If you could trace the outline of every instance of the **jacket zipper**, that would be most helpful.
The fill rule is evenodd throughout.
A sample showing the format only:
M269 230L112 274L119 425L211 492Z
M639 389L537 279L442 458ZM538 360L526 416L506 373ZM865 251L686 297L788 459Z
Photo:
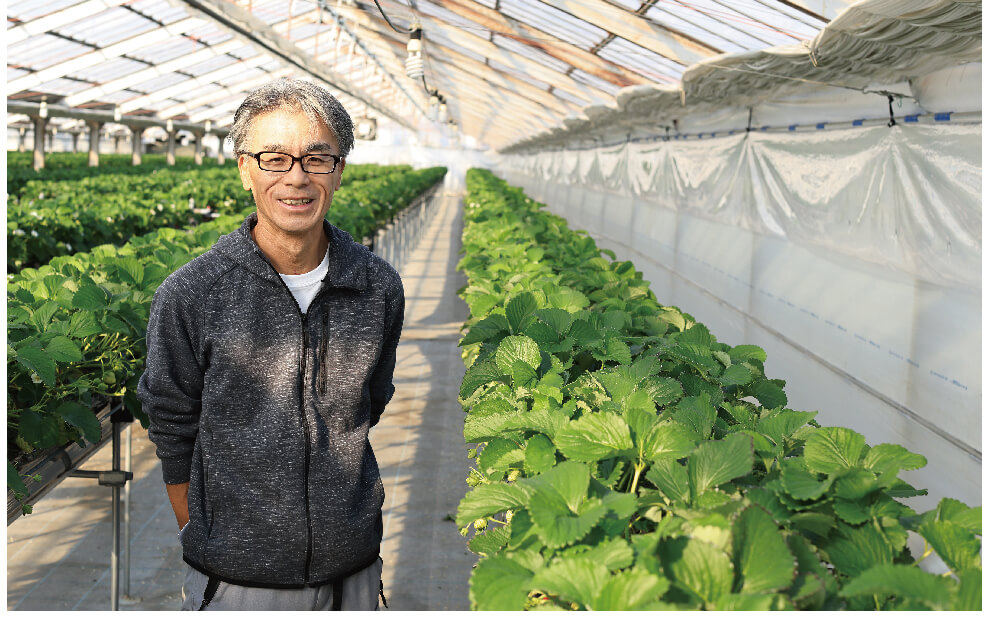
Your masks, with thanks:
M309 581L311 564L313 553L313 536L309 492L309 480L311 449L311 438L305 406L305 377L307 370L307 362L309 343L307 327L307 313L301 313L302 325L303 343L299 377L300 389L300 408L305 440L305 455L303 479L304 485L307 532L307 541L304 579L306 583Z

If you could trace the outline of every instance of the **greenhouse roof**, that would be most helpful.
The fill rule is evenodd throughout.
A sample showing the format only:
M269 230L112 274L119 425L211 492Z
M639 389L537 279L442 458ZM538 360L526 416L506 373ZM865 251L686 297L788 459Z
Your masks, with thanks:
M386 116L413 130L428 120L431 88L447 101L449 117L463 133L498 149L560 128L567 116L581 117L586 107L619 109L620 91L650 92L653 102L674 91L680 100L715 100L775 89L785 82L811 82L861 88L878 79L890 83L915 71L980 60L981 5L980 1L868 0L854 4L840 0L381 0L378 4L359 0L34 0L11 0L7 5L7 102L38 103L191 123L209 122L219 132L230 125L234 109L246 91L282 75L308 76L328 85L354 117ZM420 23L423 33L424 79L410 79L405 72L409 26ZM68 130L81 120L55 117L53 121ZM18 124L25 116L8 113L8 124Z

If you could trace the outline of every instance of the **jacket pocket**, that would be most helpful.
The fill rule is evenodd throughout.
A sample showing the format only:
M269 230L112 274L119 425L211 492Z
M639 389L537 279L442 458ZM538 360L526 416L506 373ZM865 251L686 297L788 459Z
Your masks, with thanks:
M328 357L328 343L331 334L329 320L329 308L327 307L323 319L322 330L319 343L318 358L319 363L317 381L318 392L320 396L324 396L327 392L328 388L329 372L327 365Z

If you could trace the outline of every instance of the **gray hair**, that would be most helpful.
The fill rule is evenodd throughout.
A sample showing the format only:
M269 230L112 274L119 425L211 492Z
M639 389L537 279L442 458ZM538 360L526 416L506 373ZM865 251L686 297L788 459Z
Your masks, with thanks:
M353 147L354 137L352 120L339 101L323 88L313 83L297 79L282 78L265 85L249 93L235 113L228 139L232 142L235 154L242 153L254 118L265 113L283 108L300 109L312 120L318 119L325 123L337 140L340 150L340 156L345 157Z

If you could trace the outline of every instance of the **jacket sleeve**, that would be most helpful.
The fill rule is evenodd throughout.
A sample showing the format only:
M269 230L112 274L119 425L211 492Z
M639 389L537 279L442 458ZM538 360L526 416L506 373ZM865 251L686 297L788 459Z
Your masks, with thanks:
M161 461L165 484L181 484L189 481L194 446L198 431L204 371L200 347L201 326L198 322L198 312L194 310L180 283L166 280L154 294L148 323L146 367L138 385L138 397L149 418L148 438L156 445L157 455Z
M389 304L388 319L383 346L378 362L370 381L371 415L370 427L374 426L378 423L386 405L392 398L394 391L392 380L396 362L396 350L403 326L405 303L404 291L402 282L397 277L396 290Z

